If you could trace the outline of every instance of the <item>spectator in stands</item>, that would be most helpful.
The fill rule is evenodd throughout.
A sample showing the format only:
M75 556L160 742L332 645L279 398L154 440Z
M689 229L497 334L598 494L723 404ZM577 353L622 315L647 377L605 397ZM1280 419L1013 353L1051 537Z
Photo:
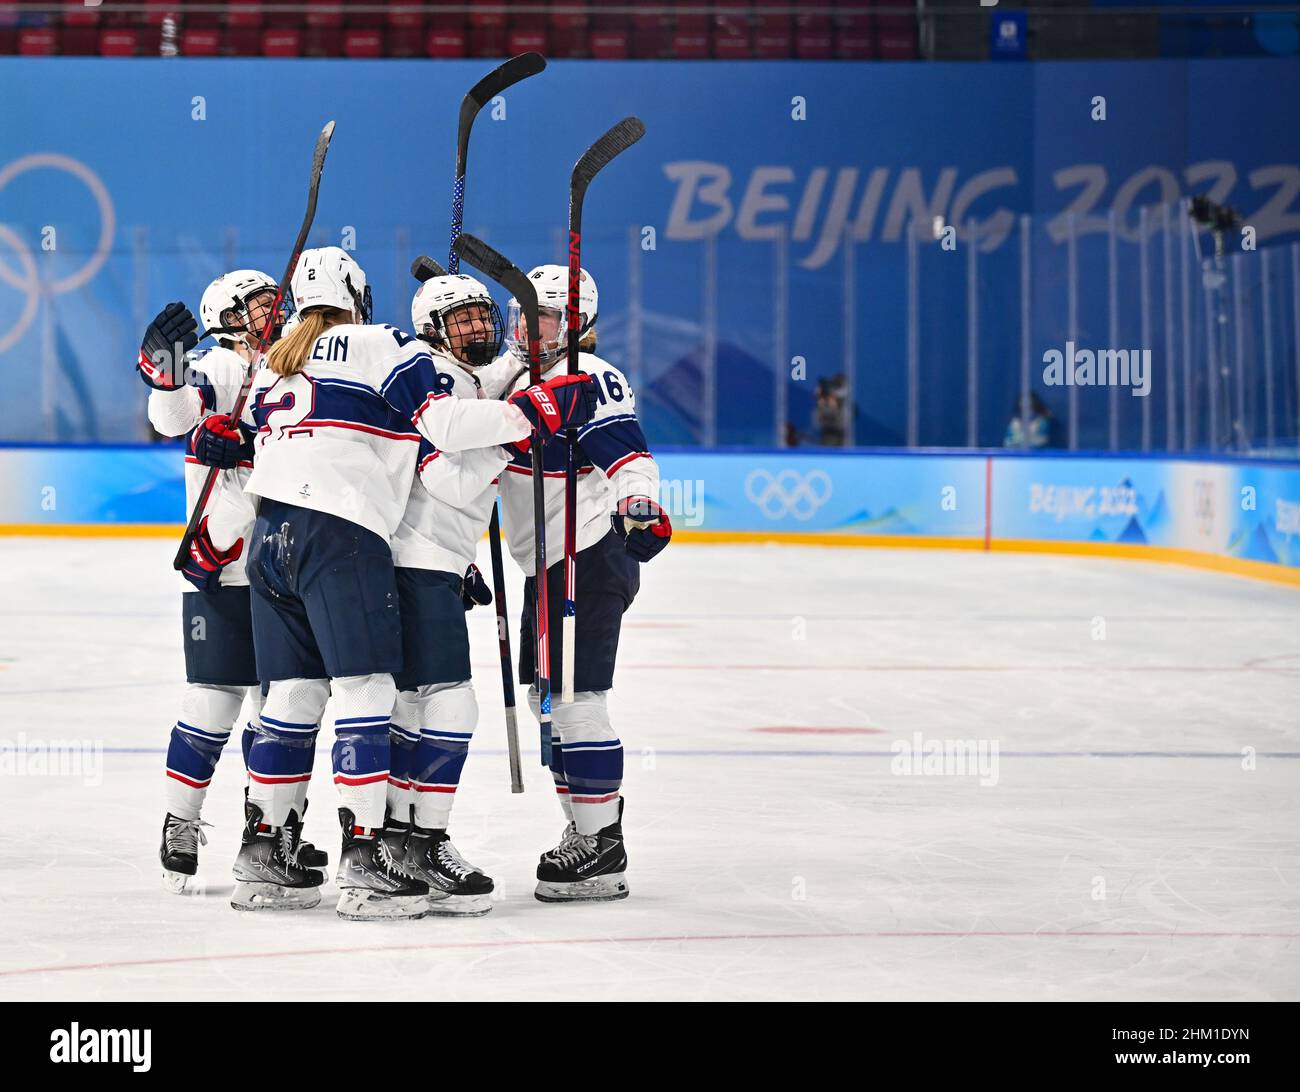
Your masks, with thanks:
M1027 415L1021 411L1024 404L1022 398L1018 397L1004 436L1004 447L1037 449L1057 446L1057 420L1036 392L1031 391L1028 396L1029 411Z
M819 380L816 389L816 403L813 416L813 427L821 446L845 446L849 408L847 404L847 381L843 375L838 375L828 380Z

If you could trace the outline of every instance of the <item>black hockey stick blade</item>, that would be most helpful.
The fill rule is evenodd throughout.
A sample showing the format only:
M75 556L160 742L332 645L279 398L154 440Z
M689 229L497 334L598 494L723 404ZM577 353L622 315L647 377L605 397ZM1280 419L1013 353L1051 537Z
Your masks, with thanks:
M411 264L410 271L413 277L421 283L433 278L446 275L446 271L438 262L428 255L420 255Z
M484 106L500 93L516 83L539 73L545 69L547 60L538 52L526 52L509 59L490 72L474 85L466 95L461 108L461 123L472 117Z
M511 293L519 303L527 318L530 338L537 338L537 299L535 287L525 274L515 265L481 240L472 235L462 234L457 239L454 245L459 256Z
M613 126L603 135L583 154L574 166L571 178L571 187L585 189L595 175L617 156L640 140L645 134L645 126L638 117L629 116Z
M275 300L259 337L255 360L264 353L272 335L280 305L289 293L292 278L314 221L323 169L336 124L333 119L326 123L318 137L313 154L306 211L289 260L278 286ZM174 570L184 569L195 536L219 472L218 467L210 467L173 563ZM233 421L239 421L251 386L252 374L250 370L230 415Z
M575 164L571 174L570 189L570 232L580 231L581 213L586 190L596 175L616 157L640 140L645 135L645 126L638 117L629 116L616 124L591 145Z

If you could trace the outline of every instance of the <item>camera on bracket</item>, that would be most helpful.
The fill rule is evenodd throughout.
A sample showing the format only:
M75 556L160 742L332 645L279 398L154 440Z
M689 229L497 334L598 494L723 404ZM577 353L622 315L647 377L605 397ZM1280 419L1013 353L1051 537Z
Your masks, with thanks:
M1192 197L1190 205L1190 215L1193 221L1208 227L1214 232L1220 234L1226 233L1241 222L1241 215L1229 207L1216 204L1204 195Z

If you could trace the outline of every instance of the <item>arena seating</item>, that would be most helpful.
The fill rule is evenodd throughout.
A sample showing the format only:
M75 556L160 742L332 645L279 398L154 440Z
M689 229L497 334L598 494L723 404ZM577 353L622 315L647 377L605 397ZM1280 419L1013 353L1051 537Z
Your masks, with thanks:
M165 37L184 56L411 58L502 57L533 49L553 58L727 60L796 58L814 60L909 59L917 56L916 16L874 13L872 6L910 6L913 0L817 0L820 13L792 14L800 5L791 0L718 0L725 13L703 14L709 0L659 0L652 10L629 13L630 0L557 0L547 13L499 11L507 0L394 0L386 5L374 0L365 7L386 7L386 11L353 11L340 0L297 0L291 3L263 3L244 0L136 0L145 12L113 12L108 5L60 10L53 0L0 3L0 54L132 56L158 54Z

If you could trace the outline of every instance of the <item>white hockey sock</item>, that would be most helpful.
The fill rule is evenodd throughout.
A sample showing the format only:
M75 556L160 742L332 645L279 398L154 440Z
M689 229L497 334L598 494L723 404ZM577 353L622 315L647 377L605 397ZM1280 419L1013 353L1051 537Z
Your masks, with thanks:
M446 829L478 716L476 695L469 679L457 682L427 685L413 693L418 711L419 742L413 753L410 774L416 825L426 829Z
M180 715L172 729L167 753L165 796L167 812L185 819L198 818L219 757L228 740L244 699L245 688L189 684L183 697Z
M339 791L339 804L353 812L356 826L369 829L383 827L390 763L389 731L396 697L396 689L390 674L374 674L333 679L335 740L333 748L334 781Z
M270 682L248 757L249 801L262 809L264 824L281 827L294 807L301 808L310 778L320 720L329 696L329 683L323 679L293 679Z
M404 691L397 693L390 730L390 771L387 785L386 804L388 810L397 821L405 823L411 820L414 795L410 784L410 766L419 738L419 704L417 691Z
M623 773L623 746L609 723L605 692L576 692L572 703L556 703L553 707L553 719L561 740L563 768L568 787L573 819L580 834L591 835L618 820L620 790Z

